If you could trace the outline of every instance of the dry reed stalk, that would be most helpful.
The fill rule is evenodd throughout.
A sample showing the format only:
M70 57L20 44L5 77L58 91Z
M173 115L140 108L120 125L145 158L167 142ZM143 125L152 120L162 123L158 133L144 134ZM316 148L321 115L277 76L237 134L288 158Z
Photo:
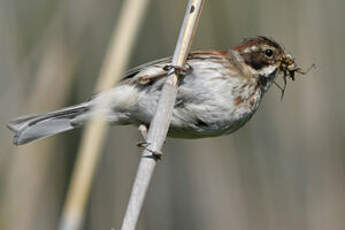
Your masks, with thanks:
M175 102L177 91L177 84L178 76L173 68L164 85L159 103L155 114L151 122L149 131L147 135L146 142L151 144L149 146L150 150L146 148L143 152L134 183L127 208L122 227L121 230L134 230L137 224L146 194L148 188L158 159L152 155L152 152L159 153L166 138L171 119L173 106ZM189 0L184 19L177 42L171 65L176 66L183 67L189 52L204 2L204 0Z
M79 150L75 168L72 175L70 186L64 206L59 228L62 230L73 230L80 229L82 224L85 211L86 203L88 199L92 182L94 177L95 169L101 154L101 149L107 133L107 124L104 118L101 114L92 118L86 127L86 130L83 136ZM107 53L100 74L96 90L100 91L108 89L114 86L117 81L119 80L127 65L134 41L146 10L149 0L127 0L124 3L118 23L114 29Z
M47 154L56 150L56 140L50 139L33 145L29 145L24 148L18 147L14 148L5 188L5 209L9 211L6 216L5 229L35 229L37 210L37 204L43 201L47 201L46 197L39 196L45 188L47 179L52 174L48 173L49 164L52 160L52 154ZM41 60L36 79L33 83L35 87L32 94L25 101L22 105L25 111L34 112L42 110L50 110L57 107L63 106L69 95L68 93L61 93L61 89L65 89L69 93L74 81L75 62L74 57L64 45L64 42L59 39L52 39L46 44L38 48L43 50L43 54ZM49 95L49 101L44 99ZM45 222L40 224L45 227ZM48 217L43 215L42 219Z

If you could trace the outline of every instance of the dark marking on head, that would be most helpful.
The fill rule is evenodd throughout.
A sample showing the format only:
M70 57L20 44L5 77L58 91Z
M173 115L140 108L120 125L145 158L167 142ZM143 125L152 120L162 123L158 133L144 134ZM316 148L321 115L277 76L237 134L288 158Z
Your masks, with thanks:
M277 62L277 61L281 59L281 55L285 53L279 44L273 40L263 36L257 36L259 37L245 39L237 46L233 49L239 52L243 59L245 63L252 67L252 69L259 70Z
M246 64L250 65L250 66L256 70L259 70L265 67L270 65L270 63L267 59L262 52L258 51L257 52L253 51L254 52L246 53L241 54Z
M264 36L256 36L258 37L250 38L246 38L237 46L233 48L238 51L242 51L247 48L249 47L262 45L263 44L273 47L281 51L283 51L282 47L275 41Z

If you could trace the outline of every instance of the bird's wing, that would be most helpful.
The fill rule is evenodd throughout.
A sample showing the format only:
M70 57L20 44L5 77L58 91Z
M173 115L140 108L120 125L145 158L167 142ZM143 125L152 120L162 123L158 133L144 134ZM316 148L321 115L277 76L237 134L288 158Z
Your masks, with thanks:
M167 76L168 71L164 70L163 67L171 63L172 58L170 57L160 59L156 60L140 65L129 70L125 73L123 79L122 77L121 83L122 83L134 82L139 80L145 81L149 81L150 79L159 78L157 77Z
M131 83L138 82L142 84L146 84L158 79L159 79L168 75L168 70L162 69L167 65L171 64L172 57L168 57L160 59L150 62L146 63L129 70L125 73L121 83ZM188 64L190 60L194 60L197 59L201 61L206 61L211 58L223 58L227 55L227 51L206 50L204 51L196 51L192 52L188 55L186 63Z

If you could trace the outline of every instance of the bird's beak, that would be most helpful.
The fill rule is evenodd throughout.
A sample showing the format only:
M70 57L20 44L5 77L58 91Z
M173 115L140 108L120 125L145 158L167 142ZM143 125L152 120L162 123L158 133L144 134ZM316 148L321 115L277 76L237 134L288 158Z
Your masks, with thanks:
M280 70L285 74L283 75L288 76L293 80L295 80L295 72L299 73L303 75L304 75L307 73L303 71L302 70L296 63L294 59L290 54L285 54L280 61Z
M288 71L297 71L297 69L300 69L295 62L294 58L289 54L288 54L286 55L285 55L284 59L283 59L285 63L286 67Z
M288 77L294 81L295 79L295 74L296 72L301 74L304 75L308 73L312 68L315 68L315 64L312 64L308 70L307 71L303 71L296 63L294 59L290 54L285 54L287 55L282 56L278 63L279 67L279 69L283 74L283 79L284 83L283 87L282 87L275 82L273 81L274 84L282 91L281 98L282 99L283 98L287 83L287 79Z

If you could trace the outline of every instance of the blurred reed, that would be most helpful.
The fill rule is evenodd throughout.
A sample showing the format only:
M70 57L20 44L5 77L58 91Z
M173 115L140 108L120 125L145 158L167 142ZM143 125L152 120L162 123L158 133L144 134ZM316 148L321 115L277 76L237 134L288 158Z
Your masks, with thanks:
M343 57L345 52L345 27L341 25L345 18L345 2L340 0L308 0L274 1L270 0L254 1L217 0L207 2L193 46L197 49L221 49L230 48L245 37L260 35L270 36L282 44L304 68L315 62L319 69L289 84L284 100L279 101L279 93L274 87L266 94L260 109L246 126L231 136L197 140L182 140L166 139L164 160L157 165L138 225L139 229L162 229L166 230L183 229L249 229L264 230L287 229L320 230L343 230L345 217L345 104L341 101L345 96L345 85ZM79 130L21 147L12 147L11 134L4 126L10 119L29 112L37 113L80 102L90 96L109 40L114 22L114 15L118 15L122 0L70 0L60 1L32 0L28 1L4 0L0 2L0 102L2 107L0 113L0 229L31 229L40 230L53 229L57 226L77 146ZM103 153L100 159L85 218L85 229L111 229L120 226L140 156L134 143L140 138L135 127L111 127ZM134 66L172 54L175 44L186 1L153 0L139 33L137 43L129 65ZM57 38L61 40L60 44L67 49L67 57L74 60L72 77L74 82L63 91L56 86L62 75L56 74L49 92L44 94L42 98L37 97L36 108L29 109L25 104L30 101L38 80L38 73L48 52L48 42ZM55 93L64 94L64 103L47 106ZM47 29L52 25L57 11L62 13L57 21L59 26ZM62 64L59 69L50 68L49 75L56 71L66 73ZM49 151L42 147L52 141L56 143ZM25 152L32 148L37 150L33 153Z
M45 33L35 45L27 56L15 70L11 75L14 77L22 76L14 79L18 81L11 97L17 102L8 108L15 108L21 113L36 113L39 111L47 111L63 106L70 95L69 93L74 81L76 62L77 56L70 51L68 47L62 30L63 26L62 18L64 13L61 9L65 2L62 2L54 13L45 30ZM30 145L24 148L16 147L12 146L12 152L11 160L6 166L7 170L6 176L4 194L4 203L3 208L8 211L4 214L3 229L34 229L37 224L35 217L39 211L44 218L40 223L41 226L49 226L54 219L53 213L43 212L36 205L41 202L49 204L51 207L58 206L56 202L50 201L45 188L45 183L51 175L49 172L51 162L57 159L56 156L46 153L53 152L58 148L55 140L51 139L46 142L35 145ZM38 58L37 70L32 71L32 57ZM31 93L26 97L24 91L28 88L30 88ZM36 77L31 77L29 73L33 73ZM51 191L52 195L56 192Z
M88 199L93 179L107 131L107 123L103 114L99 114L91 119L87 125L82 139L70 184L70 186L64 206L59 229L64 230L75 230L81 228L85 211L86 203ZM149 1L137 0L128 0L124 2L118 22L115 27L110 41L109 46L100 74L97 86L96 91L102 91L114 87L115 83L119 80L127 65L137 32L141 23Z
M147 134L147 127L143 124L139 127L146 142L151 144L149 145L150 151L146 147L142 154L137 173L132 190L121 230L135 230L138 222L141 211L146 195L157 161L161 158L153 153L162 155L161 150L166 138L169 127L176 98L177 90L178 75L174 68L169 73L162 90L162 94L159 101L155 114L150 124L150 128ZM171 66L176 67L184 67L186 62L197 27L204 2L203 0L190 0L187 5L185 15L176 46L172 60Z
M47 154L57 148L57 142L53 139L34 145L29 145L24 148L20 147L15 147L11 166L7 183L6 192L7 196L6 201L6 206L9 212L5 223L12 227L4 229L10 229L14 227L17 229L29 229L36 224L33 217L37 203L41 202L49 197L41 195L45 182L50 174L48 170L50 169L49 164L56 157L52 154ZM64 105L66 100L69 96L70 89L74 79L75 61L73 58L73 54L69 52L64 43L58 38L51 38L43 49L43 53L31 97L24 102L22 111L34 113L35 112L45 110L50 110ZM42 100L42 98L46 98L49 94L49 100ZM25 175L31 175L28 179ZM17 221L18 217L22 221ZM49 222L48 218L44 221Z

